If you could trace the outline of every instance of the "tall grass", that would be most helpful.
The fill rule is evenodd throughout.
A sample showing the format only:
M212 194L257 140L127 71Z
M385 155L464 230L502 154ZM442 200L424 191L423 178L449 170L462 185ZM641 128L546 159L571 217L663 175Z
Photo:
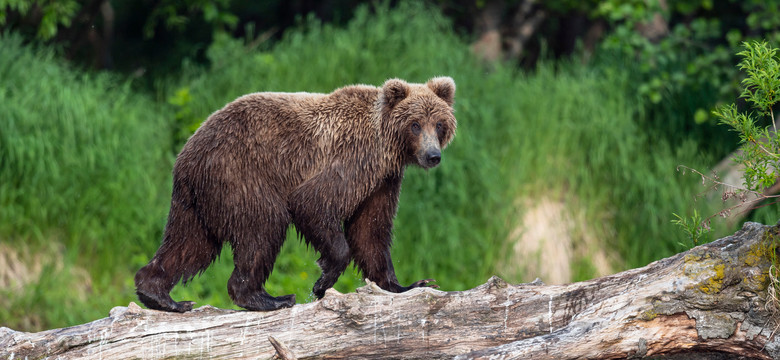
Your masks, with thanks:
M88 75L63 65L63 61L51 50L24 47L19 36L3 35L0 39L0 139L0 241L19 248L30 248L46 257L40 259L51 271L41 281L22 288L0 289L0 323L13 325L27 313L45 317L42 325L70 323L96 317L105 313L106 307L116 301L117 292L128 296L133 289L117 288L118 281L132 270L128 259L159 237L165 216L169 185L167 179L173 159L165 145L171 141L168 129L169 110L155 103L147 96L135 93L127 82L105 75ZM86 289L80 284L76 285L63 268L87 268L91 276L77 280L90 282L89 294L78 294L67 289ZM85 296L84 303L73 304L73 300ZM102 296L109 286L109 296Z
M455 107L459 130L438 168L428 171L411 168L404 181L394 235L393 260L402 284L433 276L444 290L463 290L484 282L505 259L509 232L517 226L525 205L546 196L566 199L579 207L604 246L614 252L617 268L634 267L677 251L683 236L670 222L673 212L684 212L697 188L698 179L677 176L675 168L678 163L705 169L714 159L699 152L697 137L667 141L646 127L651 122L640 99L631 94L630 64L609 69L565 63L545 63L529 74L504 65L486 66L470 56L468 44L456 36L440 13L417 2L402 2L392 9L385 5L360 7L346 28L337 28L308 18L299 29L288 31L280 42L260 49L249 49L240 41L222 37L209 49L210 69L186 68L178 78L160 80L155 101L108 76L88 76L61 66L50 51L28 49L13 37L3 37L0 62L0 121L10 124L0 128L0 238L15 242L62 243L66 249L44 250L53 256L64 256L66 266L86 268L93 282L86 298L74 293L70 272L0 294L8 300L0 306L0 325L19 324L15 319L23 314L2 309L20 307L28 313L41 314L40 327L69 325L106 315L111 306L134 301L132 274L150 258L158 246L170 195L171 148L182 147L170 142L177 129L196 124L237 96L256 91L294 91L327 92L350 83L380 84L394 76L418 83L439 75L453 76L458 87ZM311 301L310 290L319 273L315 254L290 234L266 287L274 295L296 293L299 301ZM174 289L173 298L232 308L225 286L233 266L229 247L218 261L198 279ZM351 291L362 283L358 274L349 270L336 285L338 291ZM594 275L586 268L577 275L580 279ZM21 74L42 74L32 82ZM60 304L61 299L71 299L66 310ZM512 281L535 274L521 274Z

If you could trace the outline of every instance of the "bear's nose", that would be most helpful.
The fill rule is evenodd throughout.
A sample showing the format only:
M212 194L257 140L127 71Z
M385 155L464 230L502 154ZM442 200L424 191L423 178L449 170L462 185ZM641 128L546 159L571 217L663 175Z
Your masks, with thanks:
M430 151L426 154L427 158L426 160L430 166L435 166L439 164L441 160L441 155L440 151L434 150L435 151Z

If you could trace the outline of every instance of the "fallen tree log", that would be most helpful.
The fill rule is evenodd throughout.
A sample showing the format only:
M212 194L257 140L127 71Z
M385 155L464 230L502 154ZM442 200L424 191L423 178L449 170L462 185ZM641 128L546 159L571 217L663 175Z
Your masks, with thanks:
M27 334L0 327L0 358L9 359L52 357L61 359L138 358L330 358L467 358L599 359L660 357L678 354L706 353L760 359L780 359L780 338L775 334L778 324L776 299L771 298L770 261L777 257L780 227L748 223L736 234L636 269L588 281L564 285L525 284L511 285L496 277L472 290L452 292L423 288L400 294L387 293L372 284L345 295L330 289L322 300L272 312L253 312L217 309L207 305L183 314L145 310L134 304L112 309L109 317L78 326Z

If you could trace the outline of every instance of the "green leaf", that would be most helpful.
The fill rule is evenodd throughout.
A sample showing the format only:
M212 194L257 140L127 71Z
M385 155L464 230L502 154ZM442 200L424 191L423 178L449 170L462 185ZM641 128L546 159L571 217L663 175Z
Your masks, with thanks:
M707 122L709 118L709 113L705 110L701 108L698 108L695 113L694 116L694 120L696 124L703 124Z

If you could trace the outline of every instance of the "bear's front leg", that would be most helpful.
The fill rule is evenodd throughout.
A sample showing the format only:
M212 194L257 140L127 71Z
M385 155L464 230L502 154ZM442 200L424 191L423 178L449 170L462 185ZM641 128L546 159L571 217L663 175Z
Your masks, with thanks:
M346 221L345 225L347 239L353 259L366 278L374 282L382 289L393 292L403 292L416 287L429 287L438 288L433 279L426 279L417 281L408 286L401 286L396 277L390 253L392 234L393 220L396 214L402 176L387 177L382 183L357 209L351 218Z
M290 210L292 217L292 221L298 231L304 238L320 255L317 262L322 271L322 275L316 282L313 288L314 295L318 298L322 298L326 290L334 285L346 268L350 261L350 250L341 227L341 214L346 206L338 204L338 199L343 199L349 185L345 183L334 184L334 175L329 172L325 172L311 179L297 188L290 197Z
M313 290L313 294L319 299L323 297L326 290L332 287L337 281L340 276L345 270L350 260L349 250L343 233L339 232L331 242L321 247L319 251L321 255L317 262L322 270L322 275L315 283Z
M350 252L343 232L339 229L338 222L328 225L320 221L312 219L300 212L293 216L293 221L297 229L304 237L307 242L312 245L317 252L321 255L317 262L322 271L322 275L316 282L313 288L313 293L318 299L323 297L326 290L332 287L346 268L350 260Z

